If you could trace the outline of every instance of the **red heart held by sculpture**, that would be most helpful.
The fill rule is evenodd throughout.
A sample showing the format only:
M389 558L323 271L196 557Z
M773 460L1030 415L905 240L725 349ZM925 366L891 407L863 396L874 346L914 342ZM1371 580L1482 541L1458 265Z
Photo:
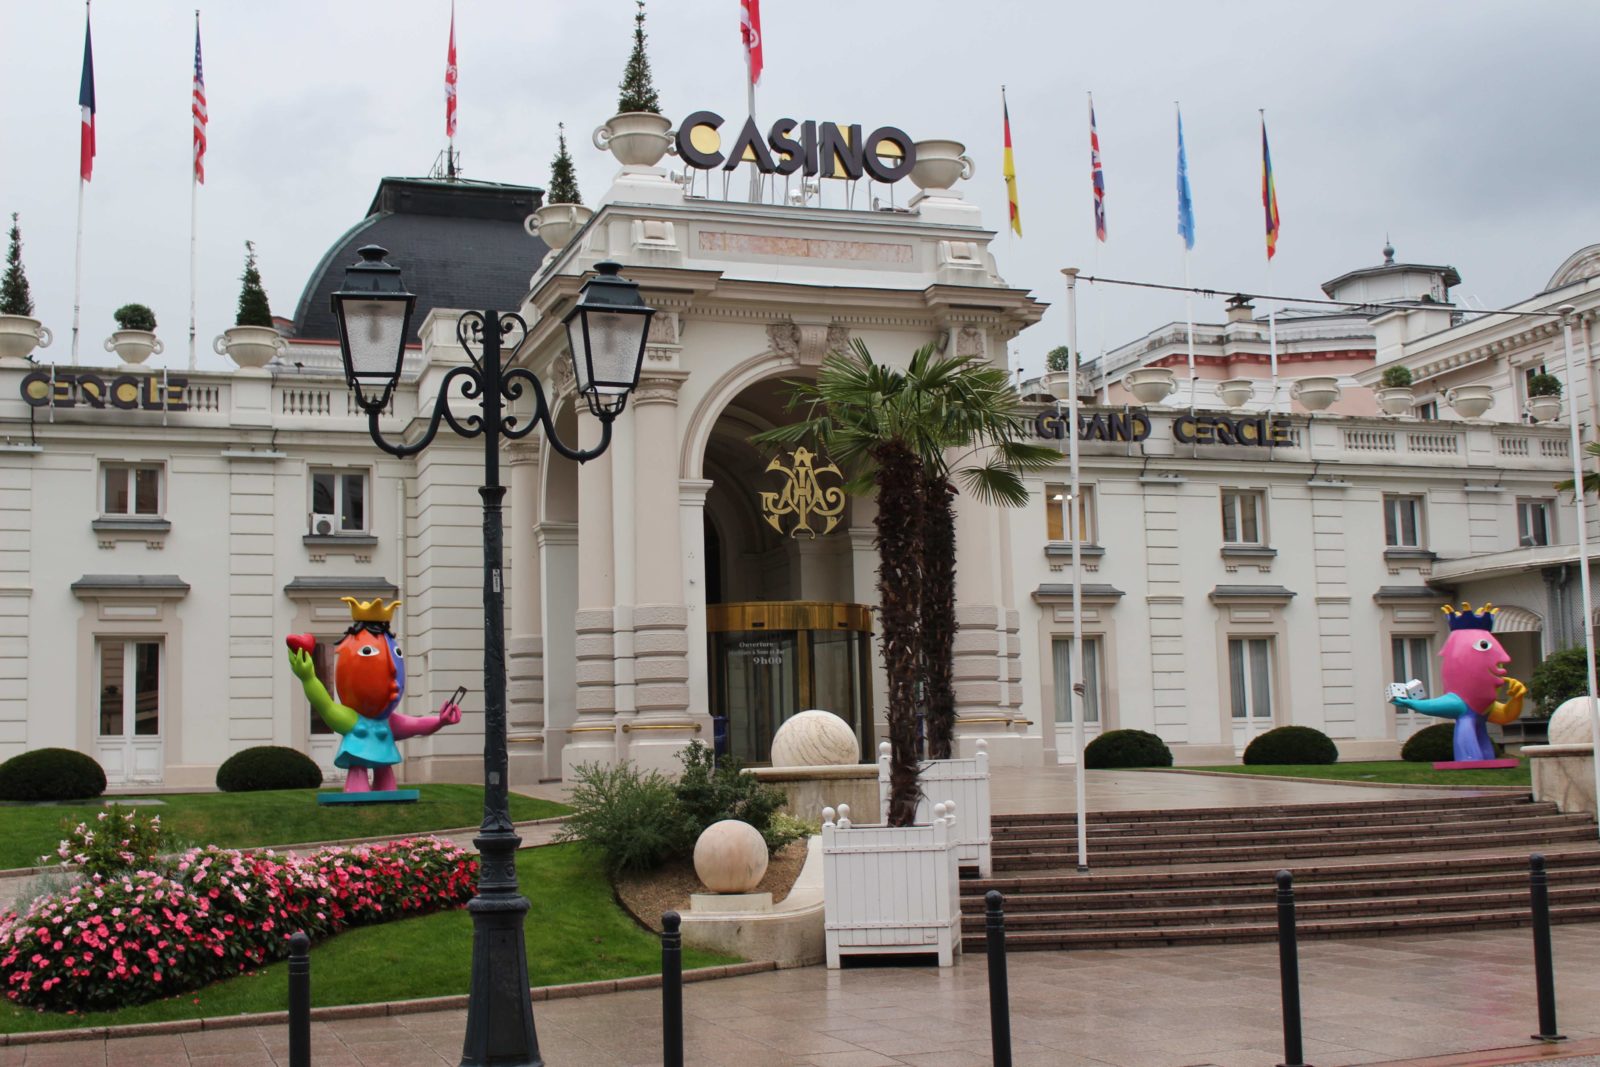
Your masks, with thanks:
M285 639L289 650L300 651L310 654L317 643L315 638L309 634L291 634Z

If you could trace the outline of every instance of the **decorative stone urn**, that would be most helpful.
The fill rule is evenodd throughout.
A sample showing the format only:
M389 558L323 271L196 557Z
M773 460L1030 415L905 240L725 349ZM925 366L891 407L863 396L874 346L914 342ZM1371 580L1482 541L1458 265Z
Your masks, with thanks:
M1537 422L1545 422L1552 421L1560 417L1563 398L1559 395L1530 396L1526 403L1527 413Z
M1169 367L1143 367L1130 372L1123 379L1123 383L1140 403L1150 405L1159 404L1177 390L1176 373Z
M1414 390L1410 387L1386 387L1375 390L1375 397L1381 409L1388 415L1397 416L1407 414L1412 410L1415 400Z
M218 354L229 356L240 368L251 369L263 368L275 357L286 351L287 345L276 329L271 327L251 326L233 326L214 339L213 348Z
M1251 379L1237 378L1224 380L1217 384L1216 391L1221 402L1229 408L1243 408L1254 396L1254 383Z
M909 176L912 183L925 193L936 194L948 192L958 180L971 180L975 173L975 162L965 154L965 144L952 140L935 139L914 142L915 160Z
M800 712L782 723L774 736L771 747L771 764L774 768L854 765L859 762L859 746L854 731L842 717L824 710L814 709Z
M0 359L15 361L19 360L26 361L33 350L49 346L53 339L53 334L36 319L21 315L0 314Z
M603 151L609 150L624 166L655 167L670 148L670 120L659 114L648 112L627 112L615 115L605 124L595 129L593 136L594 146Z
M1310 376L1296 380L1291 388L1291 396L1309 411L1325 410L1341 397L1341 388L1336 377L1330 376Z
M693 861L696 873L703 885L714 893L739 894L752 892L760 883L768 868L768 852L764 838L754 827L742 821L729 819L720 821L706 828L699 837L694 848Z
M1493 404L1494 395L1492 386L1484 384L1458 386L1450 390L1447 395L1447 401L1452 409L1464 418L1472 419L1482 417Z
M558 250L566 246L570 241L594 215L593 209L584 205L565 203L544 204L525 219L524 228L530 235L543 239L550 249Z
M116 330L104 343L105 351L114 352L127 364L140 364L152 354L161 354L165 347L153 331L137 330Z

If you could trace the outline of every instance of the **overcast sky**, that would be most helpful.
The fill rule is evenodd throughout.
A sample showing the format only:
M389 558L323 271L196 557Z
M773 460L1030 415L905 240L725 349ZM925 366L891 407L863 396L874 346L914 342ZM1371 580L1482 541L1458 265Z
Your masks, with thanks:
M1405 261L1454 264L1465 280L1456 295L1474 305L1500 306L1538 291L1568 253L1600 239L1600 140L1596 119L1600 3L1105 3L1005 0L765 0L766 67L757 113L901 127L913 137L961 139L979 167L967 190L994 229L1005 231L999 85L1008 87L1025 236L995 240L1002 275L1057 307L1013 344L1014 358L1032 371L1065 335L1060 267L1173 283L1183 279L1182 244L1175 232L1173 101L1182 101L1198 234L1191 267L1194 283L1226 291L1266 288L1257 108L1266 108L1283 223L1271 291L1319 296L1319 282L1377 261L1387 232ZM232 322L245 239L254 239L274 312L290 316L318 258L367 208L381 176L425 174L441 149L448 0L384 0L380 3L228 0L202 8L205 65L211 120L206 184L200 190L198 319L202 366L224 366L209 340ZM83 361L111 363L101 346L116 306L137 300L155 308L170 367L186 365L193 6L166 0L99 0L94 15L99 150L84 209ZM545 185L558 121L567 122L584 198L599 199L616 168L588 137L612 112L630 42L631 0L458 0L459 148L467 177ZM0 0L0 212L20 211L37 314L58 337L43 359L69 360L84 8L67 0ZM649 8L650 53L664 112L675 119L704 107L737 121L745 112L737 0L653 0ZM1184 314L1181 295L1093 288L1080 298L1081 346L1088 357ZM1094 90L1108 191L1109 243L1097 250L1092 228L1085 91ZM1221 302L1199 300L1197 319L1221 321Z

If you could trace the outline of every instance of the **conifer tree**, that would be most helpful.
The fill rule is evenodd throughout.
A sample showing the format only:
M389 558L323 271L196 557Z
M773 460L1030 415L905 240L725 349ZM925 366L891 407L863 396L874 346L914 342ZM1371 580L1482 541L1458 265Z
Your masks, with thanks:
M545 199L546 204L582 204L581 195L577 184L573 162L568 150L564 134L564 122L558 125L558 151L552 162L549 186Z
M624 78L620 86L619 113L646 112L659 114L661 110L646 51L646 36L644 30L645 13L643 0L637 0L638 9L635 18L634 45L626 67Z
M21 238L17 213L11 215L12 223L9 233L9 243L4 274L0 278L0 314L32 316L34 309L29 286L21 260Z
M253 242L246 241L247 256L243 273L241 277L242 284L236 318L236 326L273 327L268 297L265 292L257 265Z

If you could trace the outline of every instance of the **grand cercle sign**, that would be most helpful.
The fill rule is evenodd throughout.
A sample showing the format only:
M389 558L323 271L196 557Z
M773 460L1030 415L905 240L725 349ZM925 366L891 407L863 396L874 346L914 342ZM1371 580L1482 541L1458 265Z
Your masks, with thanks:
M1172 438L1179 443L1270 447L1292 445L1291 424L1288 419L1257 415L1235 417L1217 413L1191 412L1177 415L1171 421ZM1120 411L1104 411L1079 415L1078 440L1083 441L1142 442L1152 436L1153 422L1144 409L1131 408ZM1068 418L1048 409L1035 417L1035 431L1041 439L1060 440L1065 438Z
M916 161L916 148L908 135L896 127L883 126L864 134L863 125L780 118L769 126L764 137L754 119L749 117L724 151L722 130L725 119L712 111L696 111L680 123L675 142L677 153L687 166L703 170L733 170L744 163L752 163L761 173L858 180L864 176L889 185L909 175Z

